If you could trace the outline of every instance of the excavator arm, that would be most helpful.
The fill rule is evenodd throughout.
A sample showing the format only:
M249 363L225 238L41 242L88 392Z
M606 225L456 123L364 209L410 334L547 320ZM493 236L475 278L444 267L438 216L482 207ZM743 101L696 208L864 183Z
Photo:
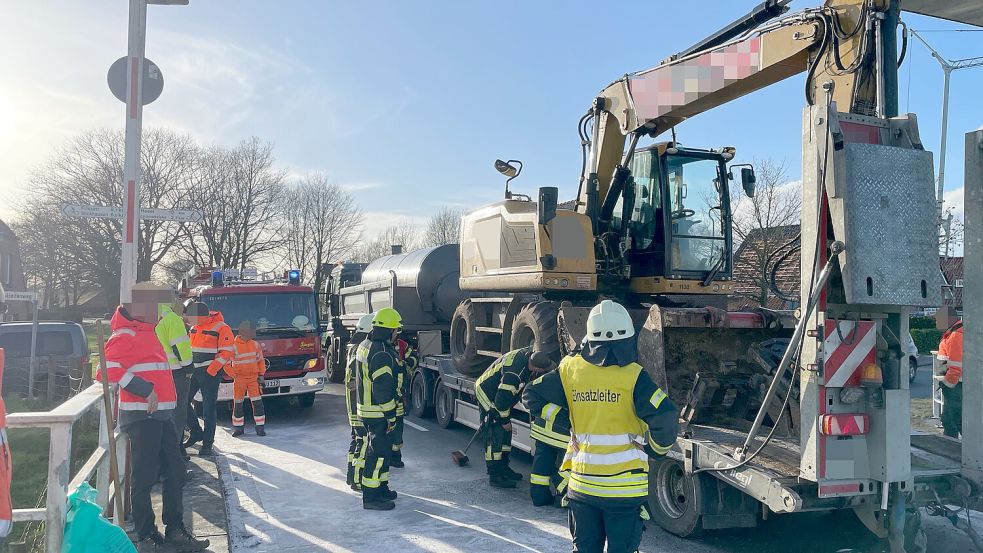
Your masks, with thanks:
M802 72L809 72L805 93L811 105L824 86L831 86L833 100L857 113L872 114L877 104L873 52L875 26L881 12L888 4L886 0L828 0L824 6L774 18L783 12L789 0L773 0L763 4L737 22L654 68L626 75L605 88L595 100L591 110L593 126L589 153L581 180L577 209L595 219L604 219L604 205L614 203L609 197L619 193L619 181L627 178L627 168L639 136L655 137L689 118Z

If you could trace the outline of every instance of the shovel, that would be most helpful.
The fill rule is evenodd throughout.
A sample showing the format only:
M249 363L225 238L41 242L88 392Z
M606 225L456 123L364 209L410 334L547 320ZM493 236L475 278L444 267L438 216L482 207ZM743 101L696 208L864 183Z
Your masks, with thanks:
M481 424L471 438L463 451L459 450L455 450L451 454L453 461L460 467L466 467L469 463L469 457L467 456L467 452L475 440L482 432L484 428L484 424Z

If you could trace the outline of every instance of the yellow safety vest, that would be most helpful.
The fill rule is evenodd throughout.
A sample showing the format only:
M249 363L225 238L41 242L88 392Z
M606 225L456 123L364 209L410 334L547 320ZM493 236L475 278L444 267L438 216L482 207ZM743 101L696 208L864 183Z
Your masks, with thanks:
M635 414L633 395L634 388L642 367L636 363L623 366L595 366L579 356L563 358L558 369L570 413L572 436L561 469L571 471L569 486L570 491L598 497L624 498L643 497L648 494L648 454L643 450L648 428Z

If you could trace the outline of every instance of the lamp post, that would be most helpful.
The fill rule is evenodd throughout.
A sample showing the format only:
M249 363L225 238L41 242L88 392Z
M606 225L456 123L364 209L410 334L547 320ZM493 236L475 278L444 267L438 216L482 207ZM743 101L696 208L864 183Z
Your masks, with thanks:
M171 5L187 5L189 0L129 0L127 96L126 100L125 151L123 185L123 222L121 247L120 303L129 303L131 299L131 289L136 282L137 274L140 220L139 214L140 200L140 156L142 125L143 97L143 83L146 39L146 17L148 4Z

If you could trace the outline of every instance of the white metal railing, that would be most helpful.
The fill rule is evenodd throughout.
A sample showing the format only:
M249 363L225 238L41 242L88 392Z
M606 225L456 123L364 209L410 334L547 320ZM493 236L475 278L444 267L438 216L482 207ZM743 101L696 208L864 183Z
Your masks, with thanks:
M14 413L7 416L7 428L49 428L50 434L47 479L46 506L38 509L13 509L13 522L45 521L45 551L49 553L61 552L67 507L67 495L95 475L95 487L98 491L98 503L105 510L116 492L110 476L109 449L110 429L116 446L117 463L121 474L126 474L125 465L126 437L118 428L109 429L104 411L103 390L99 383L90 386L50 411ZM74 424L85 414L96 409L99 414L99 436L98 447L74 475L70 474L72 437ZM121 526L123 519L122 513L114 512L113 522Z
M933 363L932 370L932 386L931 390L932 398L932 419L941 419L941 414L943 409L944 399L940 385L944 378L944 374L939 374L942 362L939 360L937 351L931 351Z

